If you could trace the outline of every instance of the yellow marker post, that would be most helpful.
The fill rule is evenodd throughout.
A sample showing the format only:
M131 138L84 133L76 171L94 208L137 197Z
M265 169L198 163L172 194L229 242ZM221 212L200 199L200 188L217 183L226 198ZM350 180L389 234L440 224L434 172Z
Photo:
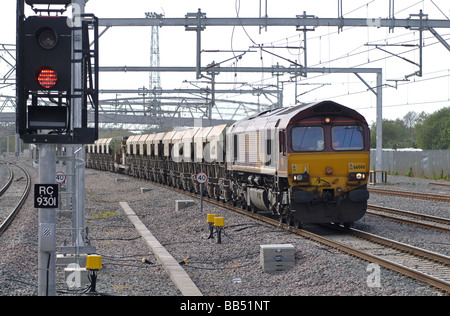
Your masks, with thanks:
M222 230L225 225L225 221L224 217L215 217L214 220L214 226L216 227L218 234L218 236L217 243L221 243L221 234Z
M94 293L96 293L96 289L97 271L101 269L102 269L102 261L101 256L97 255L88 255L86 259L86 269L90 271L89 280L90 278L91 284L89 292Z
M213 238L214 224L214 220L217 216L217 214L207 214L207 222L209 226L210 234L208 238L209 239Z

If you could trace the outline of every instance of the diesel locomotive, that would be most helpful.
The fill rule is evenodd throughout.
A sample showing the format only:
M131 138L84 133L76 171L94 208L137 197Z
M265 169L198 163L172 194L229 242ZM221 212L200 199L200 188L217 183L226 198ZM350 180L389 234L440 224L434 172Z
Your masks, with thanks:
M204 194L253 212L268 212L278 216L289 225L299 226L308 223L338 223L348 226L364 216L369 196L367 185L370 145L369 127L364 117L356 111L332 101L322 101L314 103L266 111L236 122L229 126L225 125L133 136L126 139L99 139L95 144L87 146L87 167L118 172L169 185L193 192L199 192L201 186L194 180L199 171L208 174L208 182L203 186Z

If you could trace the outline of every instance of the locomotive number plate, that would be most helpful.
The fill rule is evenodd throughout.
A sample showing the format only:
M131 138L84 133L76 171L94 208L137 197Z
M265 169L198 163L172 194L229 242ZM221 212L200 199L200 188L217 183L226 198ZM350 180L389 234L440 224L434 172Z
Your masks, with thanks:
M362 162L357 162L355 163L349 163L348 168L349 166L349 171L365 171L366 169L366 163Z

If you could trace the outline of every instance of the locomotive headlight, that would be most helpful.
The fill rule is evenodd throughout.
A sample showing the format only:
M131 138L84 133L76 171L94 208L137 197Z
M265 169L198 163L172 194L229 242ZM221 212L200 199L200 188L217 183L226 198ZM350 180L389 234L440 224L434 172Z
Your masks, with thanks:
M309 174L305 172L306 173L300 174L294 174L293 177L293 181L296 182L309 182L310 178Z
M324 124L330 124L332 121L331 117L325 117L323 120Z
M349 180L365 180L366 178L366 173L356 172L352 173L349 173Z

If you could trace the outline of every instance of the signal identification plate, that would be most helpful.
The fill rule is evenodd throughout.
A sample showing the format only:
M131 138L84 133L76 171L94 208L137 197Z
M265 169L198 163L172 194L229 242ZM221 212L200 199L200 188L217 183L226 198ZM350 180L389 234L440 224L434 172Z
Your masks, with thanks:
M59 204L58 197L58 184L35 184L34 197L34 208L57 208Z

